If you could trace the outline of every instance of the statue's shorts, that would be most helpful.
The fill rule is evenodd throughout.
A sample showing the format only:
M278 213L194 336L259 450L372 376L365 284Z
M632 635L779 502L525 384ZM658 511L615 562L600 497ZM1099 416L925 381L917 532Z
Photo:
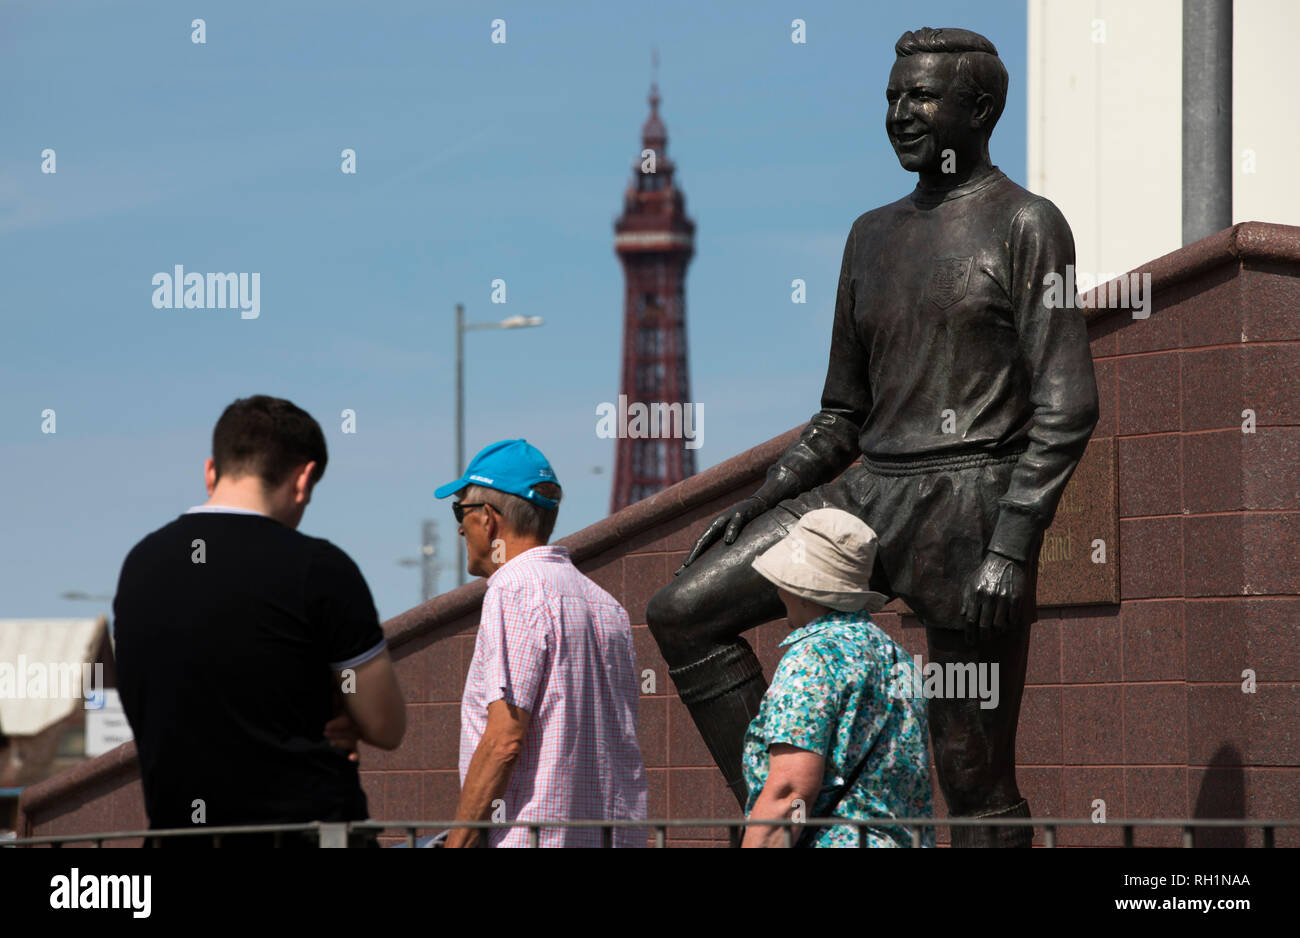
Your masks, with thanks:
M888 596L902 598L927 627L959 629L966 627L961 615L962 589L983 559L999 515L999 500L1006 492L1020 452L999 455L975 454L901 460L861 459L836 479L779 504L773 510L786 530L807 511L829 507L842 509L860 517L878 536L877 558L868 588ZM1032 546L1026 571L1025 622L1036 620L1038 542Z

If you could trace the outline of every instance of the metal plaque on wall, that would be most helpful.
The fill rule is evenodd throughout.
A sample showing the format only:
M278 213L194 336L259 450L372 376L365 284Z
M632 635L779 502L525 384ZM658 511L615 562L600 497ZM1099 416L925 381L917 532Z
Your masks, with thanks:
M1090 441L1061 497L1053 523L1045 533L1039 559L1037 602L1040 607L1119 603L1120 596L1116 449L1114 437L1100 437Z

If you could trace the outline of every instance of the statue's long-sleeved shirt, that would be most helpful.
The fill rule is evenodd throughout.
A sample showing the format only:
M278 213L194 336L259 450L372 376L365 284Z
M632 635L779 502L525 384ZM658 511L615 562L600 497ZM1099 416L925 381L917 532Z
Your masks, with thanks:
M1097 394L1085 323L1076 302L1049 304L1050 273L1063 277L1075 258L1070 227L1054 204L1021 188L995 168L989 175L938 195L919 189L901 200L863 214L854 223L846 243L838 287L829 364L821 410L859 426L858 446L868 458L919 457L1023 450L1004 496L989 549L1024 562L1035 536L1050 523L1062 491L1086 445L1097 418Z

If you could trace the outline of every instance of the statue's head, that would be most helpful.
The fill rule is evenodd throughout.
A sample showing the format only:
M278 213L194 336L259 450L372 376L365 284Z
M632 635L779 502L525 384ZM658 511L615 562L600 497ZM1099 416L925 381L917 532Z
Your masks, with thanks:
M1009 78L993 44L982 35L963 29L934 29L929 27L904 33L895 46L897 59L891 70L887 90L887 133L902 166L909 171L938 174L944 162L944 150L953 150L957 164L965 166L982 155L987 162L987 142L1004 108Z

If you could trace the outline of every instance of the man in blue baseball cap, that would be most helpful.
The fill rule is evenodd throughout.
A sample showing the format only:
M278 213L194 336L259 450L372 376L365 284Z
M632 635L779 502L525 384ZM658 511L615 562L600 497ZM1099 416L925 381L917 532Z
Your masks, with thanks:
M553 510L558 507L560 489L553 470L543 454L524 439L499 441L486 447L476 455L462 477L435 490L435 497L442 499L472 485L478 485L515 495L543 508ZM549 483L554 492L552 497L548 497L535 490L534 485Z
M436 497L459 496L452 508L466 542L469 573L488 577L474 654L468 671L461 712L460 773L462 788L456 821L492 820L494 802L502 800L505 821L645 819L646 815L646 774L637 739L638 679L629 617L620 603L574 567L565 546L548 546L562 493L554 471L541 452L521 438L494 443L477 454L461 477L435 490ZM600 832L595 828L541 828L541 846L600 846ZM491 831L489 846L527 846L527 827ZM645 830L622 828L613 830L613 846L645 846ZM446 847L476 846L481 832L458 827L448 836Z

